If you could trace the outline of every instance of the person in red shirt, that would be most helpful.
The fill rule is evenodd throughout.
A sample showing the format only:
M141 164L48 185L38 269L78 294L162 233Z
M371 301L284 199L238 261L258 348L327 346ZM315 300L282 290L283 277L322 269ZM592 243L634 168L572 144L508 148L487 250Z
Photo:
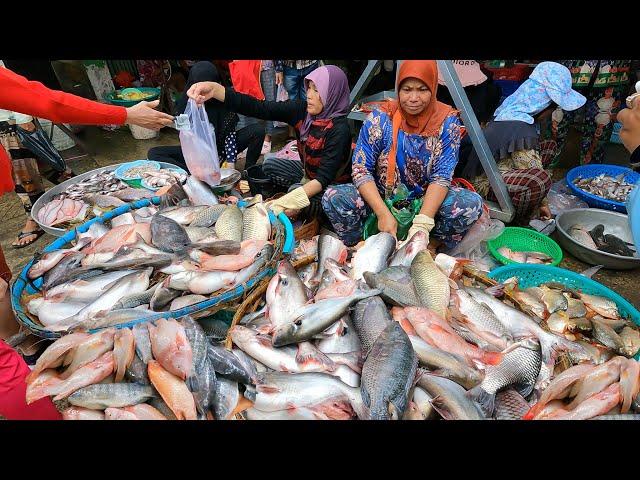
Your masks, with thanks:
M141 102L132 107L127 108L103 104L59 91L51 90L40 83L31 81L5 68L0 68L0 108L47 119L57 123L90 124L99 125L119 124L132 124L157 130L173 123L173 116L154 110L158 102ZM0 325L0 334L4 333L0 339L0 416L15 420L29 419L36 420L58 420L62 417L48 397L28 405L25 401L26 384L25 379L30 370L23 358L4 341L8 332L15 328L15 320L10 313L10 305L7 299L7 283L0 279L0 298L6 301L0 302L1 316L4 322L14 322L14 325ZM6 152L0 147L0 195L12 191L14 187L11 174L11 162ZM0 277L8 281L11 275L0 248Z

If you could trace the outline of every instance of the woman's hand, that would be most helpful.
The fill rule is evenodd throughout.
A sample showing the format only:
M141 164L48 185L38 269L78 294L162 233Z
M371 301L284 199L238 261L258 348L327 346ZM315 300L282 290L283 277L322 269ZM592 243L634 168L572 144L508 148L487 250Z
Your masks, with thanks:
M632 110L627 108L620 111L617 115L617 119L622 125L619 136L624 145L630 153L633 153L638 146L640 146L640 97L638 97L633 100Z
M163 126L172 126L174 117L165 113L159 111L154 109L159 105L159 100L151 102L142 101L131 107L126 108L127 116L125 123L155 130L160 130Z
M187 96L195 101L199 105L211 99L215 99L222 102L225 98L225 90L223 86L216 82L199 82L192 85L187 92Z
M276 72L275 80L277 85L281 85L283 82L284 76L283 72Z
M548 205L541 205L539 209L539 211L540 219L545 220L551 219L552 216Z
M386 212L378 217L378 230L381 232L386 232L391 234L397 238L397 229L398 225L395 218L387 208Z

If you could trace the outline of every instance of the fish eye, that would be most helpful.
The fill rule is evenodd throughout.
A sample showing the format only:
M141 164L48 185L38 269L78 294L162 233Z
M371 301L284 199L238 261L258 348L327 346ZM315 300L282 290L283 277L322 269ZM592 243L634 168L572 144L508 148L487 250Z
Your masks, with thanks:
M297 326L301 326L302 324L302 318L300 318L298 319L292 323Z
M287 286L288 284L288 280L285 278L283 278L281 279L281 283L283 286Z

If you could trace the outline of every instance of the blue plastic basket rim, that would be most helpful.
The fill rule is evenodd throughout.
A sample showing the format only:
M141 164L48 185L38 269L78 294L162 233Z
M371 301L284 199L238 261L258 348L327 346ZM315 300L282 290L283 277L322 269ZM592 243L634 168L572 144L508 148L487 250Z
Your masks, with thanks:
M178 318L211 308L221 303L233 300L242 296L246 290L251 288L265 277L274 273L274 269L265 269L243 285L239 285L232 289L203 302L170 312L162 312L125 323L114 326L115 329L128 328L140 323L168 317ZM128 211L145 207L152 204L156 205L160 204L160 197L156 196L149 199L143 199L123 205L100 216L92 219L67 232L43 249L43 253L49 252L60 249L76 238L77 232L84 233L96 222L102 223ZM29 323L33 323L26 314L20 302L23 292L28 289L35 291L31 286L40 287L44 279L39 278L32 282L27 277L28 270L33 265L34 259L31 259L24 267L11 286L11 302L14 313L24 322L23 318L27 318ZM280 213L277 217L269 210L269 218L272 223L279 221L285 226L285 239L282 254L292 254L295 242L293 226L284 213ZM66 332L55 332L34 324L38 329L36 335L46 338L59 338ZM103 330L103 327L88 331L92 333Z
M507 265L499 267L491 271L488 275L489 278L494 279L498 278L504 275L515 276L519 276L517 270L545 271L551 274L558 274L555 276L566 276L581 277L580 282L587 286L606 292L608 298L615 302L618 306L622 306L629 314L634 322L640 325L640 311L620 295L606 286L590 278L581 275L575 272L559 267L554 266L536 265L519 264L517 265Z
M601 173L596 173L591 176L596 176L602 173L606 173L612 170L617 172L617 174L625 173L625 180L630 176L634 178L634 182L636 185L640 183L640 174L629 168L617 165L601 164L595 164L591 165L584 165L575 167L567 172L565 179L567 185L575 194L584 199L588 199L606 205L610 205L616 207L622 211L626 212L626 204L621 202L612 201L585 191L576 186L572 181L579 176L584 176L580 172L598 171Z

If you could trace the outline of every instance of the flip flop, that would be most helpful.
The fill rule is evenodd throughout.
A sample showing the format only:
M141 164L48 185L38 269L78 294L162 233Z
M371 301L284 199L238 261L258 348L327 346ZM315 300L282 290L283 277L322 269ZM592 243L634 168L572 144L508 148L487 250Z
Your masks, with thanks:
M24 248L32 244L36 241L43 235L46 233L39 227L38 229L31 231L27 232L21 231L18 235L18 242L28 236L35 235L35 239L32 240L24 244L12 244L12 248L17 249Z

